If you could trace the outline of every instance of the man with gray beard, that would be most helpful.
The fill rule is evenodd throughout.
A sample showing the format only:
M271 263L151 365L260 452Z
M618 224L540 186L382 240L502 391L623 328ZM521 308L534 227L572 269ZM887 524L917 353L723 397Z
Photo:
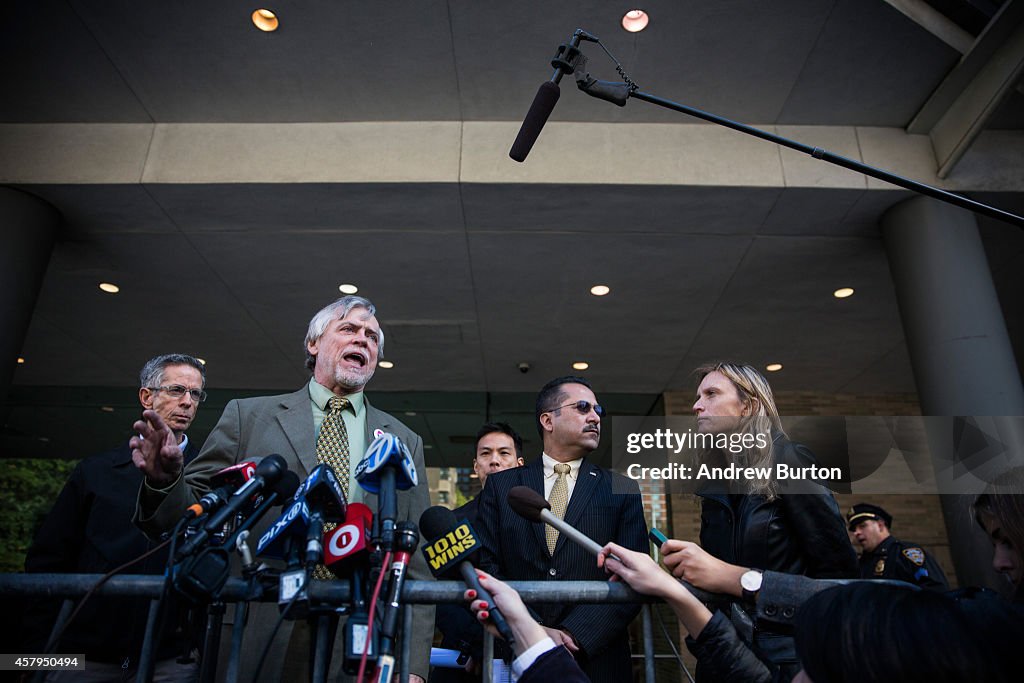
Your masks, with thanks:
M324 308L311 319L305 339L306 365L313 375L308 383L292 394L231 400L196 460L183 471L181 454L160 416L148 410L134 427L141 436L132 440L133 460L146 477L140 492L136 523L151 535L172 529L186 508L211 489L211 477L226 466L276 453L282 455L290 468L303 478L321 462L330 462L350 501L362 501L375 510L378 498L361 490L353 474L369 443L382 432L394 433L410 448L421 485L398 493L398 520L417 520L429 505L422 439L390 415L372 407L362 392L376 368L385 341L372 302L359 296L345 296ZM243 646L241 680L252 680L263 648L271 648L259 680L300 680L308 678L309 630L305 622L285 621L272 643L267 643L278 612L276 604L253 604ZM426 680L434 616L431 606L414 607L415 633L410 664L413 680ZM408 577L427 580L430 576L421 554L413 554ZM342 638L337 638L332 659L331 680L339 680ZM274 520L266 517L254 526L252 538L259 538ZM331 459L318 456L327 448L333 449ZM231 643L228 635L221 643Z

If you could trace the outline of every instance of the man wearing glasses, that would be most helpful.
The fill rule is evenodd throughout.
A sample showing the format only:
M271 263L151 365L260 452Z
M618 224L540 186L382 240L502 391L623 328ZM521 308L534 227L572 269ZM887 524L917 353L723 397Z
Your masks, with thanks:
M154 546L131 522L143 476L133 463L128 439L116 449L83 459L74 470L28 552L25 564L26 572L79 573L103 574L144 554ZM134 677L145 631L149 602L148 598L126 599L91 599L67 629L56 651L86 654L86 671L52 672L46 680L127 680ZM181 354L167 354L150 359L140 372L139 400L144 409L156 411L169 427L187 463L199 453L199 446L185 434L196 415L199 404L205 399L205 368L196 358ZM180 609L166 609L162 640L157 646L155 676L160 681L195 681L199 673ZM26 623L32 652L42 652L57 612L57 604L35 606ZM150 556L126 570L130 574L163 574L167 559L166 549Z
M483 548L482 568L505 580L607 580L605 572L598 568L594 557L549 526L524 520L512 510L507 501L508 492L514 486L529 486L550 501L552 512L601 545L612 541L640 552L648 551L647 532L639 489L636 482L604 469L585 459L599 446L603 411L587 379L568 375L552 380L539 392L536 403L537 424L545 452L525 466L491 474L480 496L477 522ZM639 605L623 604L606 605L564 603L534 605L535 614L555 644L568 648L594 683L632 681L628 626L639 610Z
M355 477L356 466L375 437L385 432L394 434L409 447L421 485L397 493L397 520L417 520L429 505L422 439L392 416L372 406L363 390L374 374L384 346L384 334L377 319L375 305L361 296L344 296L322 308L310 319L304 342L306 365L312 376L297 390L288 394L230 400L197 458L187 469L182 466L180 452L170 444L166 423L147 410L136 426L141 436L133 440L135 464L147 475L140 492L136 521L150 536L172 529L186 508L212 487L212 477L222 468L275 453L282 455L290 470L304 477L321 463L331 465L349 501L360 501L376 510L377 496L362 491ZM309 678L311 630L305 620L285 620L271 640L280 611L273 603L252 603L244 637L239 680L253 681L264 649L268 652L259 681L303 680ZM414 622L409 680L422 683L427 677L432 629L420 626L434 623L434 608L420 604L413 609ZM410 562L408 578L419 580L430 576L422 553L415 553ZM343 661L341 650L345 639L337 637L329 679L337 681ZM252 545L274 522L274 515L267 515L252 527ZM221 639L223 656L232 640L226 632ZM222 655L218 673L225 671L226 660ZM319 568L313 578L327 578Z

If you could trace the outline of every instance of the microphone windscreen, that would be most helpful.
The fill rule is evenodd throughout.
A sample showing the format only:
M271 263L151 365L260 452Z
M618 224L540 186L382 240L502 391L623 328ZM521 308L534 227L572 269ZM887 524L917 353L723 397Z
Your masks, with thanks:
M287 463L281 455L277 454L272 454L265 457L257 464L256 471L256 475L262 477L267 485L272 485L278 481L288 469Z
M509 153L510 158L518 162L523 162L530 151L558 100L560 93L559 85L551 81L545 81L540 87L530 108Z
M441 506L432 506L423 512L419 521L419 528L421 533L425 539L433 540L442 536L457 525L457 521L453 512L448 508Z
M293 471L290 470L285 472L282 478L271 490L278 494L280 502L287 501L293 497L298 489L300 484L299 476Z
M516 514L530 521L541 522L541 510L550 509L550 503L540 494L528 486L516 486L509 491L507 499L510 506Z

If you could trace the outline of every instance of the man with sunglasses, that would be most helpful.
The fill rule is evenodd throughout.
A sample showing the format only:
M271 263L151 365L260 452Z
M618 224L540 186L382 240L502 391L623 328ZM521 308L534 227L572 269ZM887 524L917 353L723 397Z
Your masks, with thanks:
M25 561L26 572L103 574L142 555L156 545L131 523L143 474L134 466L127 438L118 448L83 459L75 468L29 550ZM92 598L66 631L56 651L85 653L86 672L51 672L46 680L127 680L134 677L145 631L149 602L146 598ZM181 354L167 354L150 359L141 370L138 397L143 409L156 411L168 426L187 464L198 454L200 447L185 434L195 417L200 403L205 400L205 366L194 357ZM199 672L181 610L173 606L166 610L161 642L157 645L155 675L158 681L196 681ZM42 652L60 604L36 604L27 618L28 651ZM167 551L163 549L129 568L129 574L163 574L167 560Z
M543 523L532 523L518 516L507 503L508 492L515 486L529 486L551 503L552 512L600 544L611 542L645 553L648 549L647 532L639 489L635 481L599 467L586 459L599 445L603 411L587 379L568 375L548 382L539 392L535 406L538 430L543 442L544 452L525 466L491 474L479 498L477 529L483 544L482 568L505 580L606 580L606 576L588 552ZM574 655L590 679L596 683L633 680L627 627L639 611L639 605L615 604L604 605L567 603L534 605L534 614L556 645L561 645Z

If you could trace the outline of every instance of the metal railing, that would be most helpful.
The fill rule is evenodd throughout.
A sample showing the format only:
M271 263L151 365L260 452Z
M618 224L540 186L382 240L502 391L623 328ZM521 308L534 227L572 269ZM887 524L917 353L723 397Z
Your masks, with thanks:
M645 664L644 680L649 683L655 682L655 663L650 603L659 603L658 599L636 593L623 583L592 581L509 581L509 585L517 590L526 604L547 602L608 603L642 603L643 648ZM0 598L32 596L70 601L88 593L102 577L97 574L0 574ZM146 639L150 643L158 602L164 588L164 577L155 575L122 575L112 577L94 593L95 598L107 596L146 598L151 600ZM465 584L455 581L410 581L403 586L401 597L404 607L403 622L412 623L411 607L417 604L463 603ZM218 597L221 603L238 603L239 610L248 602L277 602L276 594L264 593L259 584L230 577ZM312 581L307 590L310 603L340 606L351 604L352 594L349 581ZM401 681L407 681L411 629L403 628L401 635ZM490 681L493 657L492 636L484 631L484 681ZM65 602L52 631L55 635L62 627L71 611L70 602ZM237 682L238 672L237 662L228 660L224 680ZM239 620L232 635L233 654L240 648L243 622ZM143 659L151 655L144 644L138 670L143 671Z

